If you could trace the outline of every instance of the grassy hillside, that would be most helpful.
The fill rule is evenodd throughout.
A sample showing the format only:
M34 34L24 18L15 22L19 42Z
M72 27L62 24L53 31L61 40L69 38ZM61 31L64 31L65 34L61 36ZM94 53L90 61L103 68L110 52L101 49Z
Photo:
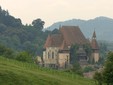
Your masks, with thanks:
M80 76L69 73L64 73L66 72L52 70L44 68L41 68L33 64L24 63L13 60L5 59L7 58L0 57L0 85L95 85L94 82L94 81L80 77Z

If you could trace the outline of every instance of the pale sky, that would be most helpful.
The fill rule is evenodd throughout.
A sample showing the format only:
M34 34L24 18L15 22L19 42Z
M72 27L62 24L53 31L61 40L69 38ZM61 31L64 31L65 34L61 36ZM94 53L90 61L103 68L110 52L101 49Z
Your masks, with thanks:
M9 11L10 15L13 15L14 17L19 18L21 19L23 24L29 23L27 24L30 24L34 19L41 18L44 22L45 20L45 27L52 25L55 22L59 21L63 21L75 18L78 19L84 19L86 20L94 18L100 16L104 16L108 17L113 18L113 0L0 0L0 6L4 9Z

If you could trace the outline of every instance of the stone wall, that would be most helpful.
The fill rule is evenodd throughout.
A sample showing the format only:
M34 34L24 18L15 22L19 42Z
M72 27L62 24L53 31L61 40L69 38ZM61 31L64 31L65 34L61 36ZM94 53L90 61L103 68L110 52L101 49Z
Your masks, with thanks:
M94 58L94 62L98 62L99 60L99 53L93 53Z
M60 68L67 68L70 63L70 54L68 53L59 53L58 59L59 67Z
M43 57L44 65L47 67L52 66L56 66L58 62L57 63L58 57L58 52L59 48L55 47L48 47L48 49L47 47L45 51L43 51Z

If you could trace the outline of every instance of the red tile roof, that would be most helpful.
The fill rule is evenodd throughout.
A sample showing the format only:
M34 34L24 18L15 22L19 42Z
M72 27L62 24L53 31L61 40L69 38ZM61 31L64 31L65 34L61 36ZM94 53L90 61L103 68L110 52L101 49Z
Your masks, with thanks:
M61 49L65 49L63 48L67 49L67 47L72 45L73 44L83 44L88 43L88 41L84 36L82 32L81 32L79 27L77 26L63 26L59 29L60 33L61 34L55 34L49 35L44 46L44 48L49 47L60 47Z
M84 44L88 42L86 38L84 36L82 32L81 32L79 27L77 26L62 26L62 28L60 28L61 33L63 36L66 43L66 44L71 46L73 44Z
M68 50L69 49L64 39L60 48L60 50Z
M44 46L44 48L49 47L60 47L63 41L63 38L61 34L51 34L53 35L49 35Z
M92 39L91 44L92 49L97 49L98 51L99 47L98 44L96 40L97 39Z

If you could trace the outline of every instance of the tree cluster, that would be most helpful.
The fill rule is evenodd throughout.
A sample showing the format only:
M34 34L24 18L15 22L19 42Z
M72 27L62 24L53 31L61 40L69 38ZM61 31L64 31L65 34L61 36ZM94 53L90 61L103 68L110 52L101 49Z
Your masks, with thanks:
M9 12L4 10L0 7L0 23L6 25L6 26L17 27L21 27L22 25L21 20L19 18L17 19L10 15Z
M13 51L12 49L8 48L4 47L6 46L0 45L0 56L2 56L8 58L14 58Z
M33 20L31 25L29 24L30 25L25 24L27 25L22 25L21 20L14 17L9 14L9 12L4 10L0 7L0 44L2 44L9 48L10 48L17 51L26 51L31 53L32 54L37 55L41 55L43 50L43 46L48 35L49 33L50 35L50 31L42 31L44 27L44 24L45 22L39 18L34 20Z
M94 76L94 78L98 83L98 85L102 85L102 83L106 83L108 85L113 85L113 52L109 52L107 56L107 59L105 63L103 71L99 72L96 72Z
M26 51L19 52L15 52L15 51L2 45L0 45L0 56L10 59L13 59L23 62L33 63L34 59L33 61L33 55Z
M72 71L76 73L77 74L82 75L83 74L83 70L80 65L78 61L79 61L78 53L77 52L79 48L79 47L83 47L83 49L86 53L86 54L89 58L91 54L91 48L89 44L80 45L76 44L74 45L72 45L70 51L70 56L71 54L70 61L73 66ZM88 72L90 70L88 67Z

